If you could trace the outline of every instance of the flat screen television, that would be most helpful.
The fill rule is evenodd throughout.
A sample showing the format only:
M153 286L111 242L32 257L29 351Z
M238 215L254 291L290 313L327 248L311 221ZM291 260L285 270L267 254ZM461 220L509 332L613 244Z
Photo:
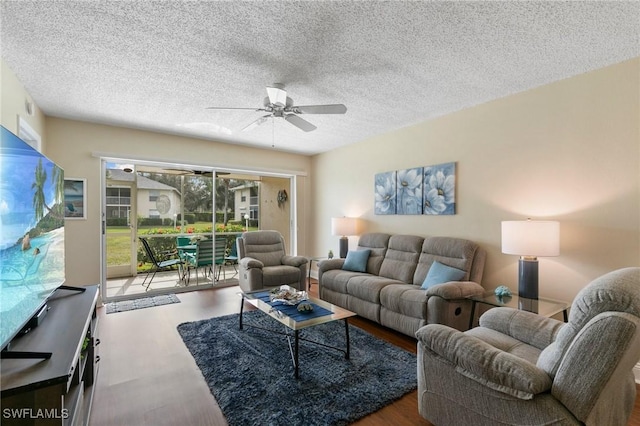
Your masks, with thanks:
M0 350L6 349L9 344L24 328L33 316L44 307L48 297L65 282L64 215L64 182L63 169L1 125L0 152Z

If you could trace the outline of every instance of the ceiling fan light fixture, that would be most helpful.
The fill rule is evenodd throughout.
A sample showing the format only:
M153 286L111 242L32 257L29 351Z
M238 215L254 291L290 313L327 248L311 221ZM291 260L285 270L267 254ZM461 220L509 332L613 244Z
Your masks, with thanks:
M278 84L274 84L274 87L268 87L266 88L269 99L271 104L281 107L286 106L287 102L287 92L284 90L282 85Z

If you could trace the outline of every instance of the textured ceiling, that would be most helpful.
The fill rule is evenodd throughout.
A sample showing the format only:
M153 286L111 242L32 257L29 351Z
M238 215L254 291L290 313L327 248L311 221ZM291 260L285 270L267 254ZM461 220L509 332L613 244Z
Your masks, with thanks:
M319 153L487 101L640 56L640 2L427 2L319 1L311 2L267 1L186 2L116 1L1 1L0 54L46 115L193 136L212 140L263 147L306 154ZM207 111L206 106L261 107L266 85L284 83L289 95L299 105L343 103L349 108L345 115L303 115L319 129L306 134L280 118L244 133L240 130L261 115L254 111Z

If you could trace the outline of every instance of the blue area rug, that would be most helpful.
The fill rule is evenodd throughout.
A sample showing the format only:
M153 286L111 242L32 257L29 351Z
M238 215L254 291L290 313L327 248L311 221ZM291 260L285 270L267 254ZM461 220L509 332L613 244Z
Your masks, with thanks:
M230 426L261 425L346 425L391 403L417 387L416 370L416 356L350 325L351 359L346 360L343 353L306 342L300 341L300 379L294 379L292 362L287 342L284 336L249 327L239 330L238 314L181 324L177 328L200 369L211 391L222 410ZM344 321L337 321L308 328L301 331L302 337L339 347L345 347ZM282 332L283 326L262 312L252 311L244 313L244 323L257 325Z
M175 303L180 303L180 301L175 294L169 294L167 295L161 295L130 300L120 301L108 303L105 305L107 314L126 311L146 308L156 306L158 306Z

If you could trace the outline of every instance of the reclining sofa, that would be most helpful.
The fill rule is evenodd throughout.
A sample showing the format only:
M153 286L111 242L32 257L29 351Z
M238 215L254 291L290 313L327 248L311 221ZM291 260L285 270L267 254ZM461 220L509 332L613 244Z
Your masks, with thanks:
M485 291L481 285L486 255L485 251L475 243L467 240L447 237L424 237L408 235L391 235L383 233L370 233L362 235L358 243L357 251L348 253L346 259L330 259L319 262L319 294L321 299L354 312L363 317L413 337L418 329L427 324L444 324L462 331L467 330L470 322L471 304L467 297L481 294ZM366 264L354 265L350 258L366 257Z

